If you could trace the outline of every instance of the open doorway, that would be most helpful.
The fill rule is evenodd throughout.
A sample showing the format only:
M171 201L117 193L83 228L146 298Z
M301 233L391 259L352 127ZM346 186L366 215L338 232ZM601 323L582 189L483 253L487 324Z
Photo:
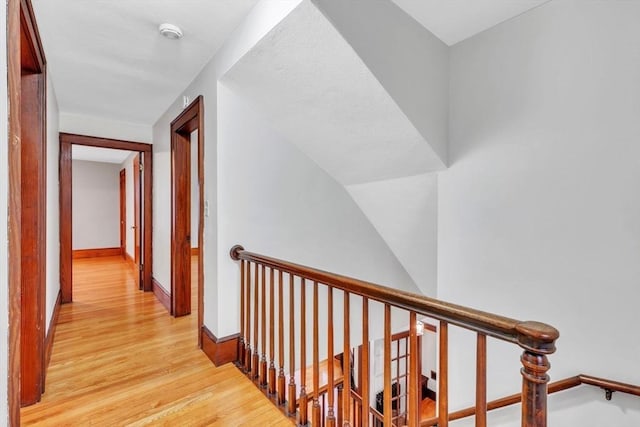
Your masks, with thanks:
M144 291L151 291L151 247L152 237L151 214L152 157L150 144L132 142L61 133L60 138L60 274L62 302L67 303L73 301L72 258L86 255L97 256L101 254L114 255L122 255L131 259L137 286ZM96 176L95 170L102 168L113 180L113 201L99 200L107 203L112 210L120 209L120 215L114 214L112 231L103 236L96 232L96 224L92 221L91 212L97 206L91 206L99 198L91 194L81 194L82 200L74 202L89 204L83 209L75 209L76 212L84 211L90 214L84 219L90 232L77 234L83 225L74 220L74 204L73 195L74 183L72 151L74 147L99 147L104 149L121 150L132 153L127 158L133 164L131 176L133 183L127 193L127 174L124 172L125 200L128 192L133 203L131 219L125 218L125 223L132 224L125 228L124 250L122 254L123 243L121 239L122 223L118 224L122 219L122 209L120 201L123 197L119 190L122 184L118 183L120 172L120 165L111 166L112 172L108 166L87 165L76 162L76 168L93 169L90 176ZM89 180L89 172L82 177L76 176L75 181L82 179ZM105 239L87 241L87 237Z
M172 238L171 259L171 311L174 316L182 316L190 314L192 310L192 269L197 272L197 305L199 346L202 344L201 333L203 321L203 256L204 202L203 198L204 174L204 109L203 98L199 95L171 124L171 234ZM193 235L195 230L193 222L197 221L197 235ZM197 193L197 205L192 204ZM197 208L197 215L192 211ZM197 166L192 164L197 160Z

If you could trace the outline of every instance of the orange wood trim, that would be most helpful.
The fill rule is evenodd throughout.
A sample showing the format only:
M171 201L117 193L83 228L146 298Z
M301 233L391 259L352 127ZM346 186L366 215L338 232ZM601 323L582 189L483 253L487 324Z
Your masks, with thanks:
M548 394L551 394L570 389L582 385L589 385L630 394L640 396L640 386L631 385L610 380L594 377L582 374L577 376L571 377L548 384ZM520 403L521 401L521 394L514 394L488 402L487 409L492 410ZM449 414L449 420L453 421L475 415L476 411L476 407L469 407ZM424 422L423 426L431 425L430 423Z
M156 279L152 277L152 290L154 294L160 303L164 306L167 311L171 314L171 300L170 295L160 284Z
M119 222L120 244L121 254L124 254L126 250L126 195L126 168L122 168L119 173Z
M580 379L581 384L596 386L601 388L625 393L637 396L640 396L640 386L620 382L591 376L582 374L577 377Z
M241 245L236 245L231 250L231 257L235 260L241 259L293 274L311 281L316 281L332 287L384 303L389 303L395 307L424 314L476 332L480 332L499 339L517 344L523 348L536 354L552 354L555 350L555 342L559 336L559 332L551 326L540 322L522 321L462 306L380 285L290 262L256 253L246 251Z
M44 383L45 325L46 262L46 91L46 63L35 18L30 0L23 0L15 3L9 2L7 12L9 132L9 283L9 321L15 323L9 326L10 357L9 364L9 420L12 425L20 423L14 399L18 399L18 405L28 405L40 400ZM18 371L17 386L13 381L14 368ZM21 270L18 276L11 273L13 269ZM15 324L20 328L15 335ZM19 245L14 245L16 240L20 241Z
M187 190L176 191L178 188L175 168L177 163L175 159L177 142L186 135L198 129L198 156L199 210L198 242L202 244L204 233L204 136L205 132L204 117L204 98L200 95L172 121L170 126L171 132L172 159L171 180L171 194L172 212L177 212L176 201L178 197L186 196L188 201L190 197L190 190L185 196L181 193ZM171 233L172 237L171 250L171 291L173 314L178 315L187 314L191 311L190 262L181 259L176 243L176 234L182 235L185 221L190 221L190 217L175 215L171 223ZM198 263L198 296L197 300L198 308L198 330L202 330L204 310L204 271L203 250L200 249ZM202 335L198 333L199 339L199 346L202 347ZM179 280L178 277L186 277L187 273L190 280Z
M72 147L70 143L64 142L60 142L59 165L60 175L59 198L60 220L59 233L60 231L60 282L63 304L72 302L72 214Z
M191 250L191 254L192 256L197 255L195 256L199 255L200 251L198 247L192 247Z
M151 152L152 149L150 144L145 143L128 141L97 137L66 133L61 132L59 135L60 141L78 145L98 147L143 152Z
M143 164L144 168L143 175L143 212L142 249L143 269L142 273L143 285L144 292L152 291L152 259L153 255L152 244L153 219L152 211L153 207L152 198L153 185L152 181L153 167L153 148L149 145L149 150L143 152Z
M20 106L21 90L20 5L20 0L7 0L7 27L8 93L8 231L8 296L9 316L8 387L9 425L16 427L20 425L20 367L21 315L21 241L20 237L21 219L21 115Z
M111 248L100 248L82 249L72 250L72 259L88 258L99 257L118 256L122 256L122 249L119 247L115 247Z
M207 356L217 367L227 363L233 362L237 360L237 354L239 334L232 335L218 339L206 326L201 327L202 345L202 350Z
M46 378L46 371L48 367L50 362L53 344L55 337L56 328L59 320L60 309L62 302L62 295L61 291L59 291L53 310L49 324L49 328L46 336L45 353L45 363L44 367L45 371L45 380Z

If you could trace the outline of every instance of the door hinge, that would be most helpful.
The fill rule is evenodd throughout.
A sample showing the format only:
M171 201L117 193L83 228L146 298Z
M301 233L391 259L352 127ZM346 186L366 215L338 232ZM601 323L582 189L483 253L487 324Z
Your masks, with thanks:
M139 169L141 172L144 171L144 164L140 163L139 165Z
M139 270L142 271L143 271L143 264L139 264Z

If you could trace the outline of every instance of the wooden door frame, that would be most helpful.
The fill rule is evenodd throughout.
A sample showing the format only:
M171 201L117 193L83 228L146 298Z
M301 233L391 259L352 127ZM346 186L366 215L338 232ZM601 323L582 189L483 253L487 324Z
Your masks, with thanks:
M133 232L134 268L139 269L141 260L140 245L141 236L140 229L141 225L140 216L140 173L141 157L139 152L134 157L132 162L133 166L133 209L134 213L133 218L133 226L134 234ZM137 280L137 286L140 286L139 280Z
M44 345L46 276L45 271L46 247L46 61L30 0L9 0L7 4L8 144L8 301L9 314L8 389L9 425L19 426L22 387L30 395L29 399L39 400L44 387L45 363ZM32 130L35 125L37 130L30 138L37 138L40 148L33 151L28 137L23 139L22 124L25 119L31 120L27 129ZM38 268L29 267L23 263L23 252L35 243ZM22 238L23 218L35 222L38 229L35 236ZM28 99L23 99L22 74L36 81ZM23 386L21 378L22 361L25 357L36 375L29 375ZM22 164L24 155L38 163L35 171L23 174ZM21 186L28 174L34 187L35 193L25 195ZM22 293L25 279L38 282L32 292ZM35 209L25 209L23 203L35 204ZM25 339L29 344L28 348L21 344Z
M176 314L174 309L177 303L182 305L186 301L176 301L177 294L175 290L177 285L175 276L174 235L177 221L182 220L176 217L175 201L176 197L174 190L176 186L176 179L174 171L173 160L175 153L175 140L178 134L190 134L194 131L198 130L198 162L199 206L198 241L199 248L198 265L198 341L200 348L202 344L202 334L204 303L203 299L204 277L203 265L204 253L203 237L204 221L204 100L201 94L171 122L171 156L172 160L171 175L171 235L172 239L171 258L171 302L172 314ZM185 285L191 286L190 283Z
M143 154L143 164L145 169L143 177L143 202L144 210L142 238L143 262L142 278L144 291L152 291L152 174L152 144L150 144L65 133L59 133L60 143L60 274L61 296L63 304L72 302L72 169L71 149L73 145L78 145L107 148L139 152Z
M126 258L126 195L126 168L122 168L119 173L119 184L120 222L120 245L121 255Z

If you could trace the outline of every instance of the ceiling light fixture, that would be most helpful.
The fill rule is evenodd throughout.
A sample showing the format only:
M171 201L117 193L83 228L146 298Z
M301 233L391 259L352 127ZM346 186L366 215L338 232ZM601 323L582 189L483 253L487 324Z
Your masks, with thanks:
M160 34L169 39L175 40L179 39L183 37L183 33L181 29L177 26L169 23L164 23L159 26L159 30Z

